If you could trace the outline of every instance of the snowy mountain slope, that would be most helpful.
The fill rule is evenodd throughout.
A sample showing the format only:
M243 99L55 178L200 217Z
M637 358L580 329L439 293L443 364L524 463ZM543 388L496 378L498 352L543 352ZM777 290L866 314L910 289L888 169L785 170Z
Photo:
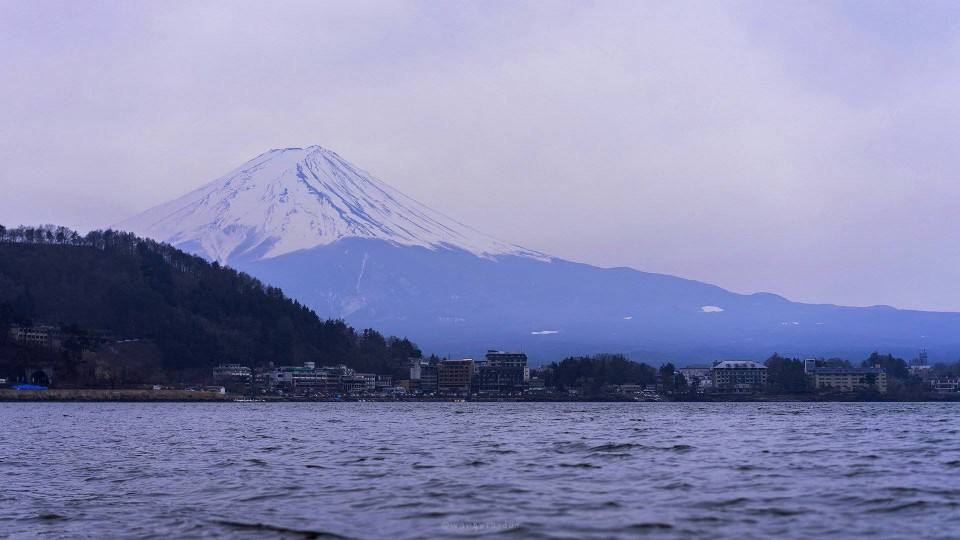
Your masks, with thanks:
M384 240L399 245L425 247L431 249L458 249L483 257L510 255L546 259L545 255L493 239L426 207L349 163L334 152L318 147L277 149L260 155L220 178L184 196L118 224L113 227L171 243L222 263L240 258L249 259L267 258L330 244L344 238L363 238Z

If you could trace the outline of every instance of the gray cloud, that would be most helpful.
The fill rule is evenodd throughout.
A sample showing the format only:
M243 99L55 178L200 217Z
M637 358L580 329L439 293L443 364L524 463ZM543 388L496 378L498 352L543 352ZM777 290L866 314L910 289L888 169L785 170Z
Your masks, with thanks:
M799 300L960 310L960 292L952 278L958 263L956 156L958 64L957 8L950 3L583 2L371 3L262 2L144 3L7 2L0 4L0 160L0 223L55 222L85 228L104 226L204 183L268 148L320 144L331 148L407 193L488 233L548 253L602 265L626 265L706 280L739 291L770 290Z

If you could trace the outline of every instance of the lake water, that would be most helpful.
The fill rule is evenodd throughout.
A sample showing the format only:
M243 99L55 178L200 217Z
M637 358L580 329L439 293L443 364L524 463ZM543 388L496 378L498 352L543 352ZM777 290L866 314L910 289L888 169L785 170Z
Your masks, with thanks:
M191 538L460 538L493 536L505 538L806 538L810 537L959 538L960 530L960 404L822 403L646 403L590 404L354 403L226 404L0 403L0 537Z

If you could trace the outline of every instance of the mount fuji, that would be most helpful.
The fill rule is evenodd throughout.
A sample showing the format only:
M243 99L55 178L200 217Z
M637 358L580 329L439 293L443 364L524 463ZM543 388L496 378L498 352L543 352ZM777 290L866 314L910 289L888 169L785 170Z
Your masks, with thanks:
M863 308L795 303L770 293L736 294L710 284L626 268L602 268L564 260L489 237L406 196L327 149L315 146L270 150L196 190L112 227L152 238L249 273L285 291L325 317L342 318L356 326L375 327L391 334L410 336L428 352L473 356L488 348L524 349L536 360L603 351L626 352L639 359L672 361L681 364L731 357L760 359L774 352L802 356L861 356L877 349L910 356L922 348L930 349L931 356L955 358L960 352L960 314L898 310L884 306Z
M266 152L220 178L184 196L122 223L118 227L166 241L222 263L240 258L267 259L331 244L346 238L359 238L385 241L398 246L415 246L430 249L462 250L481 257L518 256L546 259L545 255L495 240L424 206L349 163L334 152L318 146L278 149Z

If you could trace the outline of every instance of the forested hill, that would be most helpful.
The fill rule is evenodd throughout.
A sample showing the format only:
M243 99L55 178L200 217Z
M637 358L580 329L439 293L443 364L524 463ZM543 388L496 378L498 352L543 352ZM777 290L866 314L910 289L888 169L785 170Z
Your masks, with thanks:
M117 339L138 339L155 344L164 370L175 372L207 370L220 363L240 363L248 365L287 364L309 361L333 364L343 363L360 370L381 373L396 373L410 356L419 356L420 352L408 339L386 338L372 330L358 332L341 321L320 319L313 311L286 297L279 289L266 286L252 277L162 244L126 233L96 231L83 236L64 228L45 227L8 229L0 226L0 325L4 340L8 340L6 327L15 324L45 324L73 327L75 332L109 335Z

